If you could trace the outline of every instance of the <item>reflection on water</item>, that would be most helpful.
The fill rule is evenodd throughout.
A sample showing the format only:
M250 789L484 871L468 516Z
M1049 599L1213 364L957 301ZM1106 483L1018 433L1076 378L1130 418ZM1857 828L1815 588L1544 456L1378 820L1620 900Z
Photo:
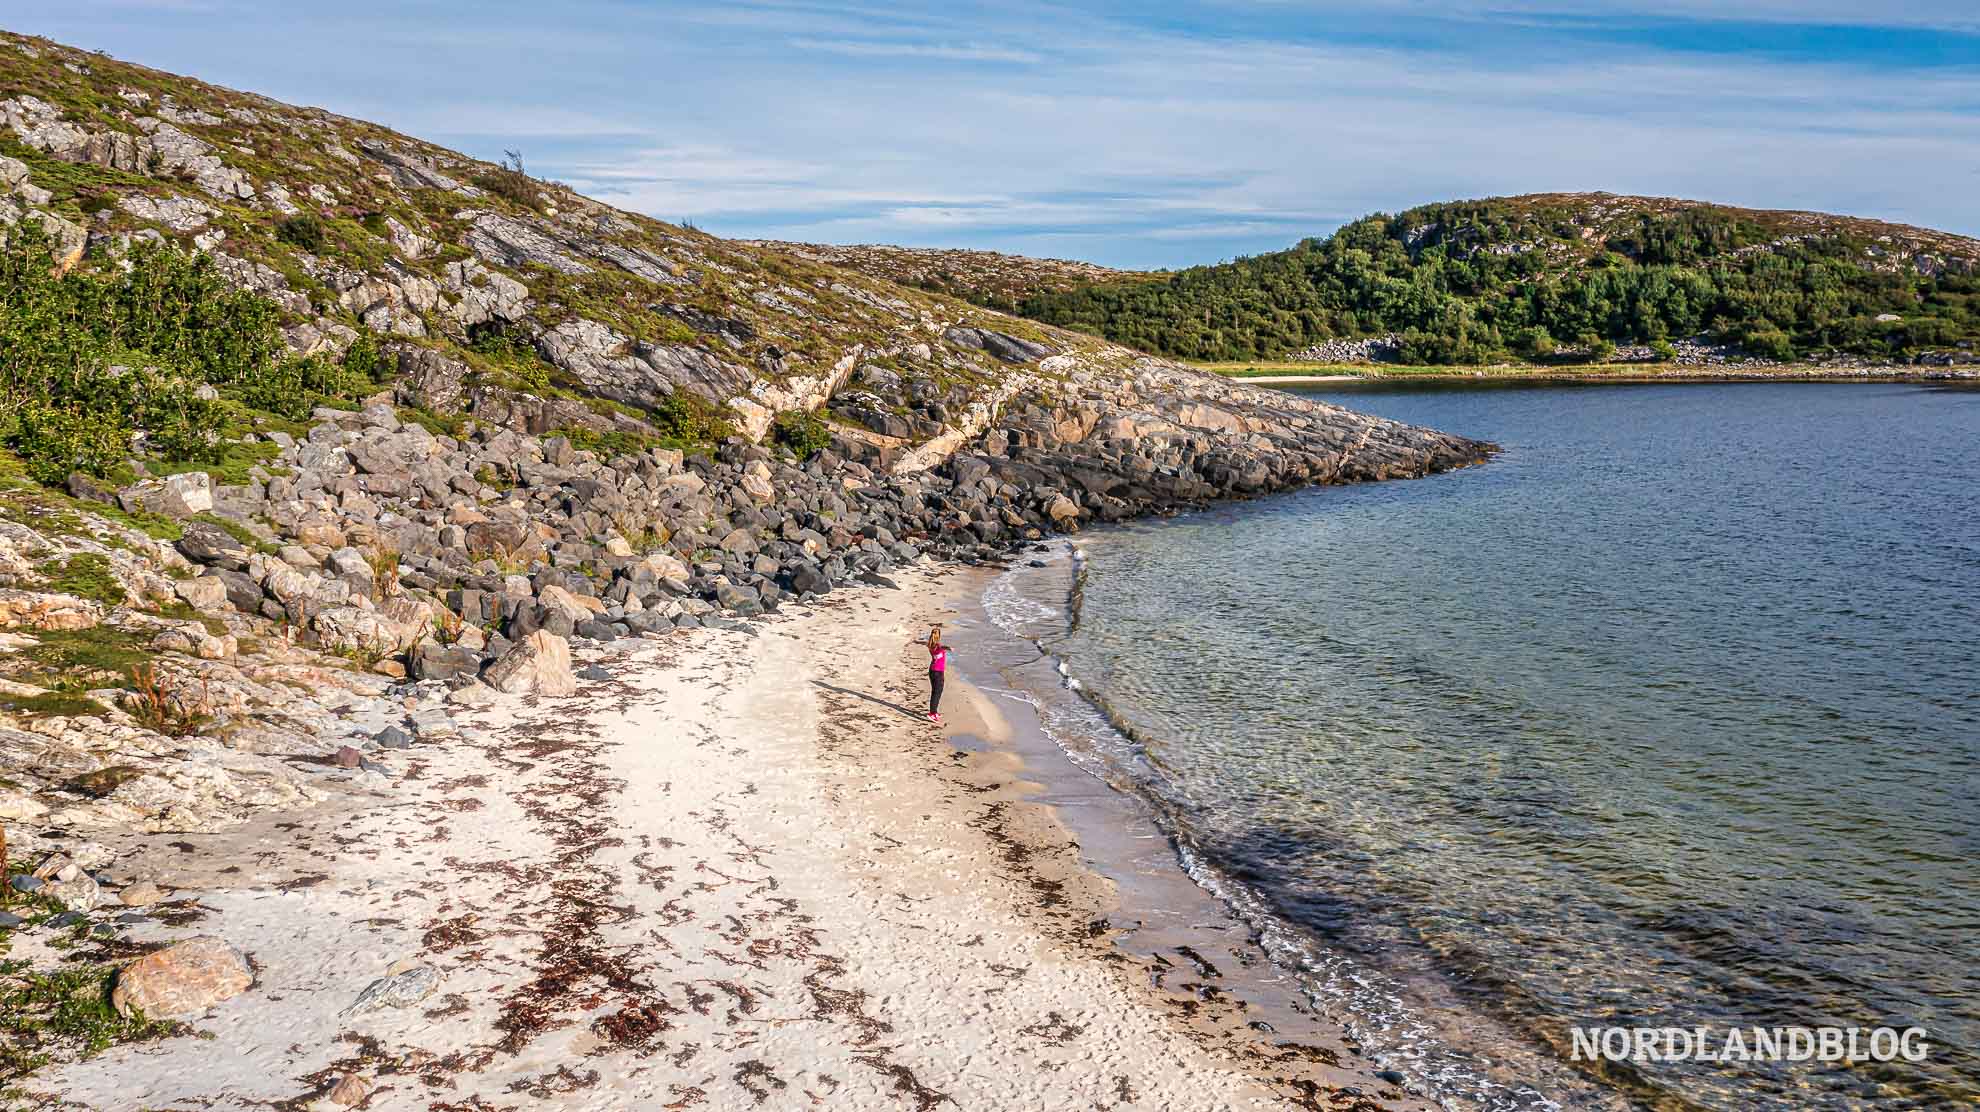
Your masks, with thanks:
M1980 833L1980 688L1971 669L1980 583L1980 394L1895 385L1725 385L1317 392L1358 408L1499 442L1507 452L1490 466L1421 481L1318 490L1090 536L1078 628L1042 639L1140 744L1095 747L1095 759L1153 796L1201 870L1303 946L1317 994L1352 1008L1386 1007L1356 988L1380 980L1401 1029L1413 999L1503 1017L1532 1047L1565 1047L1570 1025L1925 1026L1935 1049L1927 1065L1652 1064L1605 1078L1636 1097L1680 1095L1712 1108L1939 1108L1980 1095ZM1010 620L1048 631L1056 619L1005 603ZM1457 1105L1515 1106L1472 1085ZM1426 1051L1421 1073L1460 1068Z

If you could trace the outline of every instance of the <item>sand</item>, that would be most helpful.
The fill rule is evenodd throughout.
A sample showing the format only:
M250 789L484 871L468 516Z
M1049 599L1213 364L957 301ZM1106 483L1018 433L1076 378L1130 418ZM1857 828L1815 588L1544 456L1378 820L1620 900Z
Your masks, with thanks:
M908 642L975 582L962 573L915 571L895 590L849 592L743 631L682 632L590 654L613 674L567 698L516 697L460 717L460 739L389 755L401 780L394 788L217 836L153 845L148 863L198 894L200 921L144 927L140 939L218 933L253 956L257 985L193 1024L204 1036L122 1048L35 1078L31 1087L88 1108L332 1107L327 1094L353 1074L370 1088L366 1109L757 1109L1196 1109L1424 1107L1360 1068L1331 1066L1340 1045L1276 1045L1247 1026L1241 1000L1125 952L1111 941L1112 885L1084 866L1069 831L1035 801L993 700L960 678L951 681L941 728L922 718L926 653ZM433 995L409 1006L346 1012L372 981L422 966L438 974Z

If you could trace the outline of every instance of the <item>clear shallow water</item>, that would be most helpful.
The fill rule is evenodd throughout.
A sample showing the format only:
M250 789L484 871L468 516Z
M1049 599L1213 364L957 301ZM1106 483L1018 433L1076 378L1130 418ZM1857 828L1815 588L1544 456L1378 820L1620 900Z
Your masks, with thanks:
M1730 1109L1962 1107L1980 1097L1980 684L1972 668L1980 620L1980 392L1893 385L1728 384L1311 391L1365 411L1498 441L1507 452L1489 466L1425 480L1313 491L1090 536L1076 627L1002 600L1134 740L1108 740L1068 708L1062 728L1097 772L1151 797L1198 876L1241 904L1282 958L1306 972L1313 998L1458 1107L1578 1107L1591 1101L1575 1083L1521 1087L1514 1078L1555 1078L1571 1025L1925 1026L1934 1048L1928 1065L1668 1064L1610 1070L1601 1084L1636 1101Z

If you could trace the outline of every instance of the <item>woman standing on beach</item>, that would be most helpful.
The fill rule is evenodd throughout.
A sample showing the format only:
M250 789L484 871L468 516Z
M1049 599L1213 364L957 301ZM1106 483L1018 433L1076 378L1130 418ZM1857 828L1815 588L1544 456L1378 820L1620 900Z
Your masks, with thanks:
M924 642L911 641L910 644L924 644L930 654L929 671L930 693L929 710L926 717L931 721L941 723L942 719L939 713L939 704L943 692L948 648L941 642L941 625L934 625Z

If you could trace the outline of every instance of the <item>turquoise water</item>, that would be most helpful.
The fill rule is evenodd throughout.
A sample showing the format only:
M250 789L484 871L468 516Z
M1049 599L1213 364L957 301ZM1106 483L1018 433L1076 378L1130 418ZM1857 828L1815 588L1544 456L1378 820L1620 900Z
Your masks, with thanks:
M1135 739L1107 758L1158 805L1189 858L1302 938L1316 997L1352 1011L1360 984L1394 984L1384 1007L1434 999L1469 1010L1504 1033L1499 1042L1421 1058L1412 1076L1456 1107L1547 1107L1547 1093L1467 1084L1463 1056L1564 1055L1572 1025L1926 1027L1933 1051L1924 1065L1668 1063L1610 1069L1598 1082L1625 1101L1730 1109L1952 1108L1980 1096L1980 737L1980 392L1888 383L1320 390L1328 401L1501 443L1506 452L1489 466L1419 481L1323 489L1090 535L1077 623L1040 641Z

